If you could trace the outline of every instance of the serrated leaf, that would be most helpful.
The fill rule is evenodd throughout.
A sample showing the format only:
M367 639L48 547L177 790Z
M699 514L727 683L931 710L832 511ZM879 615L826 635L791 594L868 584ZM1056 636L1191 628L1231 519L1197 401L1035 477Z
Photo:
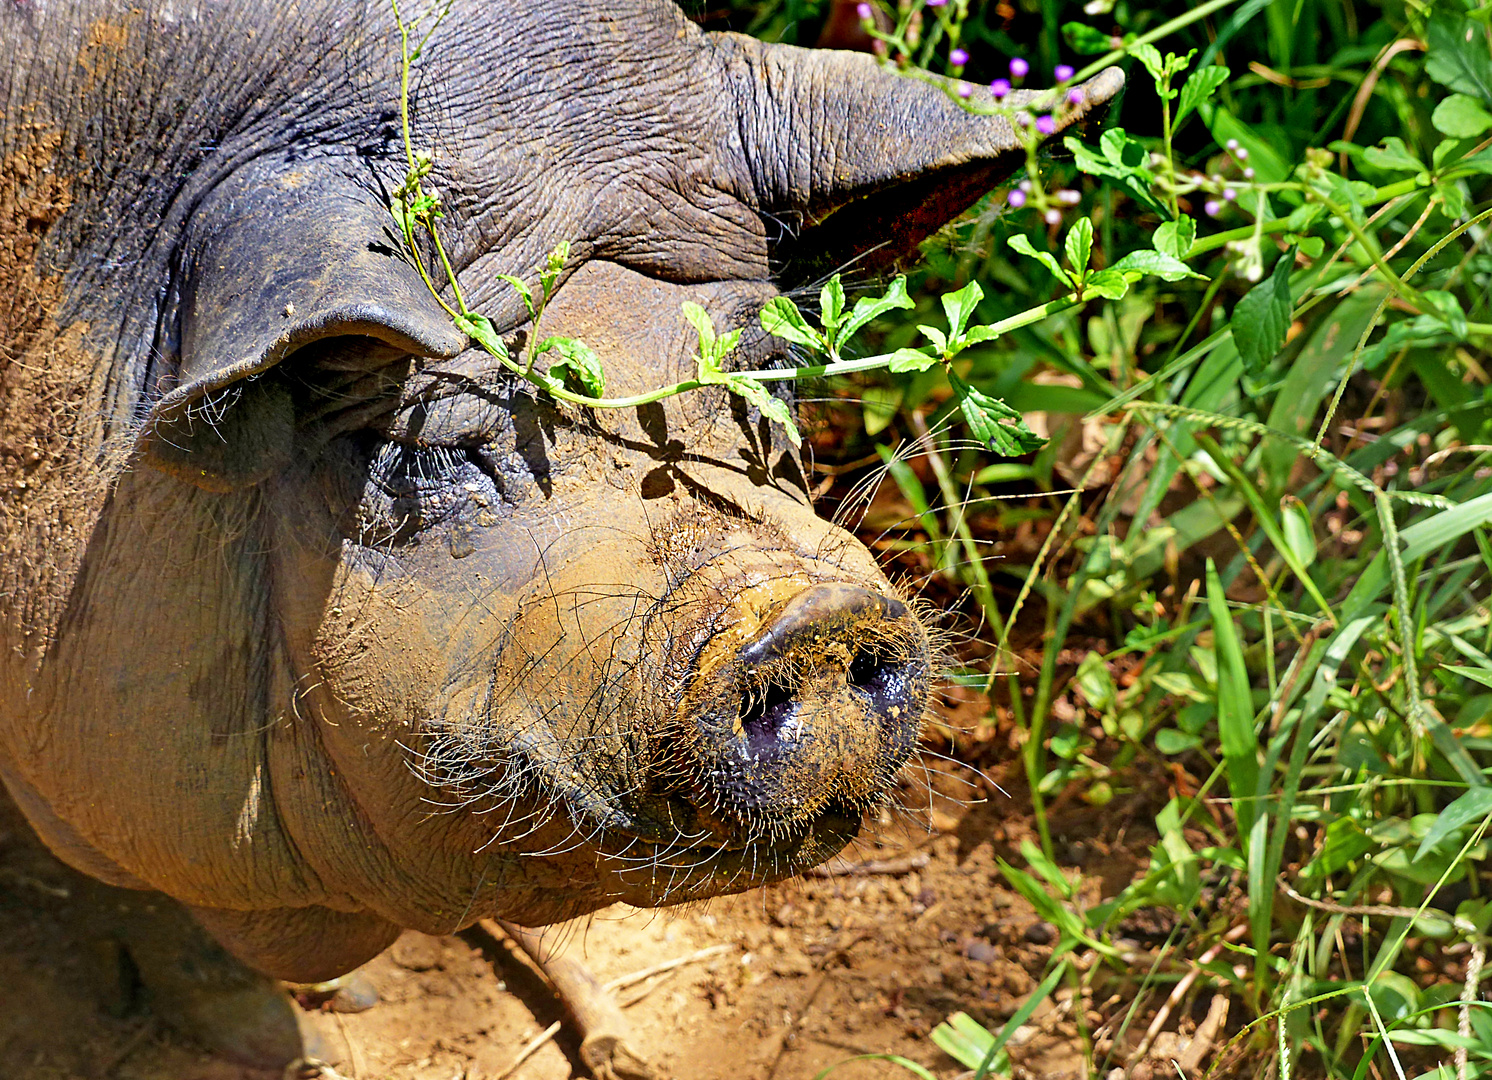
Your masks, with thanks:
M834 274L821 289L820 297L821 309L820 320L829 341L837 341L837 332L843 313L845 301L845 295L839 274Z
M822 334L810 326L794 302L786 296L779 296L772 299L764 306L759 316L760 324L766 333L806 348L816 353L827 352L827 345Z
M1427 32L1427 47L1425 55L1425 71L1431 78L1455 91L1472 96L1492 106L1492 56L1489 52L1486 31L1470 20L1443 12L1438 12L1431 17Z
M757 408L763 416L782 425L792 445L796 447L801 446L802 438L794 422L787 403L769 393L762 383L745 376L730 374L720 381L728 390L743 398L747 403Z
M890 310L897 309L912 309L916 305L908 296L905 276L899 276L893 280L885 293L879 297L862 297L858 299L840 331L840 340L847 340L869 322Z
M1196 230L1196 220L1188 216L1182 216L1174 221L1164 222L1156 230L1153 240L1153 248L1178 260L1183 260L1195 242Z
M1291 319L1292 307L1289 279L1294 260L1294 249L1280 256L1270 277L1252 288L1236 305L1230 319L1234 341L1247 372L1257 375L1284 345Z
M970 281L965 287L954 292L941 294L941 302L950 327L947 342L958 342L963 336L966 325L984 294L977 281Z
M1209 65L1193 72L1181 90L1173 127L1179 124L1184 118L1212 96L1220 86L1227 82L1231 74L1228 68L1216 65Z
M1364 161L1373 166L1391 171L1421 172L1425 170L1424 164L1408 149L1403 140L1397 137L1388 137L1382 140L1382 147L1368 147L1363 154Z
M1013 457L1033 452L1045 444L1045 440L1038 436L1027 427L1021 414L1003 402L983 393L950 371L948 377L966 424L974 437L995 453Z
M1154 275L1166 281L1178 281L1188 278L1207 279L1202 275L1197 273L1178 259L1161 251L1143 249L1129 253L1113 264L1110 269L1118 271L1137 271L1143 274Z
M1022 234L1018 234L1009 238L1007 242L1011 248L1040 262L1061 283L1070 287L1074 284L1071 279L1052 255L1046 252L1037 251L1026 236Z
M1087 269L1091 254L1093 237L1093 227L1090 219L1085 217L1077 219L1069 230L1065 238L1064 245L1065 254L1074 276L1080 279Z
M927 370L941 361L939 355L931 355L921 350L902 348L892 353L887 363L887 369L893 373L920 372Z
M1122 271L1109 268L1091 275L1084 283L1085 294L1101 296L1107 299L1119 299L1126 295L1131 279Z
M1464 94L1457 93L1449 96L1437 105L1432 115L1432 125L1442 133L1456 139L1475 138L1492 127L1492 115L1476 99Z
M493 356L506 361L510 357L507 348L487 317L473 313L456 316L455 322L458 328L470 338L475 341Z

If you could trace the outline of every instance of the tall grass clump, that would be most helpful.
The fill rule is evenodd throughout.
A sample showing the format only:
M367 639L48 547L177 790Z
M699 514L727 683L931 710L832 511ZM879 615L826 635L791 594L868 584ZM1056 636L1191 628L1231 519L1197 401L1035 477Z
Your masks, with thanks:
M1484 3L1355 5L1317 0L1142 6L1116 0L1028 6L903 0L859 7L864 32L886 63L931 64L966 82L1075 81L1114 59L1128 67L1130 88L1095 141L1069 140L1020 183L993 193L931 243L910 285L911 310L887 312L870 328L880 353L915 346L941 292L982 281L972 320L988 326L1065 295L1082 301L962 351L949 371L978 393L1014 408L1050 438L1039 452L995 457L940 380L916 371L878 372L831 390L841 409L821 440L845 461L875 461L909 513L879 543L940 585L977 626L959 679L989 694L989 724L1014 727L1033 833L1002 872L1060 933L1048 975L1017 1017L1064 983L1090 1001L1122 1001L1086 1039L1091 1076L1140 1066L1157 1033L1186 1011L1220 1012L1211 1052L1186 1075L1364 1078L1492 1075L1492 1012L1481 999L1492 904L1492 783L1492 251L1492 7ZM1125 888L1092 903L1051 824L1053 802L1104 807L1140 794L1148 808L1149 864ZM1002 1032L956 1016L934 1039L979 1075L1009 1075ZM733 18L767 36L809 41L829 3L739 4ZM1083 291L1081 274L1138 269L1121 295ZM1169 932L1138 946L1127 926L1159 913Z

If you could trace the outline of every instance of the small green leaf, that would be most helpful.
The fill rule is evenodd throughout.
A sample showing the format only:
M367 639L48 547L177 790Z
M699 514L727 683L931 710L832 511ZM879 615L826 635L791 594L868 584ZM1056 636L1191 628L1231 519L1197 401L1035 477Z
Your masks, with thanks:
M1456 93L1446 98L1437 105L1432 115L1432 123L1437 130L1446 135L1456 139L1475 138L1492 127L1492 115L1476 99L1464 94Z
M1119 128L1111 128L1101 136L1099 144L1100 153L1096 153L1079 139L1069 136L1064 138L1064 146L1073 153L1076 165L1082 171L1090 175L1111 179L1137 203L1158 214L1166 221L1172 217L1170 210L1154 197L1150 190L1155 181L1154 174L1145 166L1148 156L1144 145Z
M1069 275L1062 269L1056 259L1050 253L1037 251L1026 236L1022 234L1018 234L1009 238L1007 242L1011 248L1040 262L1060 283L1071 287L1073 282Z
M1492 787L1476 787L1467 791L1451 803L1439 814L1431 828L1422 841L1413 858L1417 861L1440 844L1440 842L1469 823L1480 820L1492 813Z
M472 313L457 316L455 320L457 327L470 338L475 341L493 356L501 360L509 360L509 353L504 343L487 317Z
M948 351L949 340L943 331L935 327L919 324L918 329L933 345L937 352L942 355L946 355Z
M1137 271L1143 274L1155 275L1167 281L1177 281L1188 278L1206 279L1175 257L1157 250L1137 250L1126 255L1113 264L1110 269L1118 271Z
M1109 268L1090 275L1084 284L1085 294L1096 295L1109 299L1121 299L1129 289L1130 278L1122 271Z
M820 296L821 308L820 321L830 342L838 340L837 332L841 319L845 302L845 295L839 274L834 274L822 288Z
M571 372L590 397L603 398L605 390L605 378L599 356L581 341L570 337L554 336L546 339L538 346L535 355L540 355L552 351L560 355L549 364L548 372L553 378L563 379L565 370Z
M1196 234L1196 222L1194 218L1183 216L1174 221L1163 222L1156 230L1153 240L1153 248L1177 260L1184 260L1194 243Z
M1184 118L1212 96L1220 86L1227 82L1231 74L1228 68L1216 65L1210 65L1194 71L1182 88L1173 125L1179 125Z
M1229 321L1234 340L1246 371L1252 374L1260 372L1284 345L1292 314L1292 303L1289 277L1294 261L1294 249L1280 256L1270 277L1252 288L1236 305Z
M1000 336L1000 331L991 325L976 325L969 328L963 339L962 346L966 347L987 342L996 339Z
M787 403L769 393L761 383L754 379L739 375L729 374L721 381L729 391L741 397L749 404L755 407L766 417L782 425L792 445L796 447L801 446L802 437L793 420Z
M862 297L857 300L851 312L840 329L839 340L847 340L869 322L892 309L912 309L916 305L908 296L905 276L897 276L891 283L884 295L876 298Z
M1155 746L1160 753L1170 756L1178 755L1199 748L1202 744L1201 740L1197 735L1188 733L1172 728L1160 728L1155 733Z
M1370 147L1364 151L1363 158L1368 164L1390 171L1424 172L1425 165L1408 149L1403 140L1397 137L1387 137L1382 142L1382 147Z
M700 381L709 382L707 374L718 373L720 369L719 358L715 349L716 335L711 318L699 304L686 300L682 305L682 311L685 317L696 330L700 345L698 355Z
M887 369L893 373L919 372L927 370L941 361L939 355L930 355L924 351L907 348L901 348L892 353L887 364Z
M963 289L941 295L941 302L949 323L950 329L947 341L957 343L962 339L968 321L984 294L977 281L970 281Z
M1065 254L1074 276L1081 280L1088 266L1091 254L1093 237L1092 221L1085 217L1077 220L1067 233L1064 245Z
M498 274L499 278L508 283L516 290L523 301L531 320L537 316L530 288L522 278L507 274Z
M1027 427L1021 414L1003 402L981 392L950 371L948 377L966 424L974 437L995 453L1013 457L1033 452L1045 444L1045 440L1038 436Z
M763 308L759 317L762 329L767 333L808 349L817 354L827 353L827 344L822 334L812 328L792 300L784 295L772 299Z
M1080 55L1099 55L1110 51L1113 46L1113 40L1110 36L1084 24L1073 22L1062 24L1062 34L1070 49Z
M1128 45L1126 51L1140 61L1155 81L1159 83L1165 76L1165 63L1159 50L1153 45L1146 43L1136 43Z

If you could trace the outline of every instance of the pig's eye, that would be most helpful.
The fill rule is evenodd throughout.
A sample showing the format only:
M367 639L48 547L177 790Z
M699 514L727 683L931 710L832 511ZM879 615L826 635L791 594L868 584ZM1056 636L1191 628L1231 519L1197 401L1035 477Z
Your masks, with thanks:
M501 481L481 449L438 446L412 446L371 435L366 444L367 477L357 515L357 542L368 547L399 547L422 542L433 537L491 523L502 496Z

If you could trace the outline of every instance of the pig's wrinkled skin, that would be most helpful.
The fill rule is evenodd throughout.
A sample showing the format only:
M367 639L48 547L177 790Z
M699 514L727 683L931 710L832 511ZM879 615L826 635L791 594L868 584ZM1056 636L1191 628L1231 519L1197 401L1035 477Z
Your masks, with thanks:
M385 205L402 174L393 23L384 3L0 0L0 775L31 823L59 857L108 883L172 895L233 951L261 970L296 980L324 979L362 963L407 926L439 934L494 914L534 926L619 901L651 906L747 888L797 872L842 848L916 744L932 664L926 629L856 541L812 513L797 457L770 425L718 390L621 413L555 408L468 345L398 253ZM695 343L679 305L700 302L722 328L746 325L779 287L859 253L901 254L1021 161L1004 121L964 114L937 87L884 72L863 55L814 53L701 31L663 0L568 0L542 5L459 1L416 67L412 103L416 144L434 147L445 237L470 302L516 345L532 328L502 272L529 276L560 240L573 254L541 333L581 336L604 358L612 395L648 390L687 373ZM734 364L757 368L786 359L751 331ZM1113 96L1119 78L1106 73L1068 120Z

